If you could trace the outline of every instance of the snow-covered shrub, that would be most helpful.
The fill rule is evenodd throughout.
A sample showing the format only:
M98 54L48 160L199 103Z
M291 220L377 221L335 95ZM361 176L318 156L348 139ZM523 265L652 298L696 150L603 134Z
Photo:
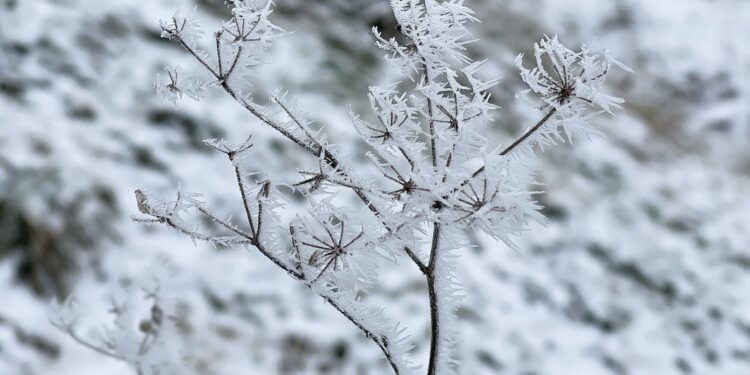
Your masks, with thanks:
M278 90L271 97L272 106L257 104L248 88L253 68L264 62L263 53L286 32L271 22L272 3L259 4L250 0L232 1L232 18L211 34L210 50L205 48L201 26L192 16L179 11L161 23L162 37L172 40L193 56L202 73L188 73L179 67L170 67L155 80L158 93L174 103L186 96L198 101L211 88L221 89L265 126L269 126L310 155L310 164L293 172L264 169L262 152L256 151L251 136L239 144L220 139L206 140L207 146L225 155L234 168L234 181L245 215L241 223L214 212L198 195L179 192L173 201L162 201L139 189L134 193L141 216L135 221L169 226L196 241L254 248L294 279L302 283L341 313L381 350L394 374L415 373L419 367L409 360L410 343L395 317L389 317L383 307L369 306L359 298L379 282L381 266L407 259L425 276L430 307L431 335L427 374L447 374L461 368L450 353L461 337L452 330L454 310L462 292L454 270L459 252L467 247L466 233L475 229L513 246L512 237L522 233L530 221L544 221L530 186L535 184L533 173L535 148L594 133L589 120L602 113L610 113L621 105L623 100L601 93L603 83L612 65L624 68L604 51L566 49L556 38L545 38L535 46L535 66L526 69L522 55L516 62L529 89L521 95L542 111L541 119L508 145L492 146L484 134L495 110L488 92L499 80L484 80L480 71L484 62L472 62L464 50L471 40L465 25L478 20L462 0L391 0L397 26L389 39L374 28L377 46L384 51L388 60L408 77L405 82L370 87L368 95L374 116L371 122L351 112L351 120L361 140L368 145L372 170L354 169L341 150L330 142L324 126L313 125L286 92ZM146 373L154 356L137 345L93 344L75 335L72 320L62 320L57 324L87 346L131 364L140 373ZM288 207L289 190L306 196L306 208L296 213ZM214 223L222 231L215 233L185 219L192 212ZM160 324L153 319L149 327L133 334L149 343ZM122 325L122 330L132 330L132 325Z

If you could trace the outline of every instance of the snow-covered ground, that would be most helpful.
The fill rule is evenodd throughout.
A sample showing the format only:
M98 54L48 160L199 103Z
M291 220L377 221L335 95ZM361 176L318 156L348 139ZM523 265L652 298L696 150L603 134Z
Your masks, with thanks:
M739 0L564 0L496 1L470 0L483 22L472 27L479 40L470 51L475 59L490 59L488 73L504 76L494 95L502 108L491 131L497 143L506 143L540 115L512 97L522 87L511 62L544 34L557 34L567 44L587 43L608 49L636 72L614 76L609 88L628 102L616 118L602 117L597 125L607 136L546 150L538 172L546 193L538 196L550 221L518 238L519 252L480 236L460 259L466 298L459 313L462 337L457 353L463 362L459 374L750 374L750 262L750 50L750 3ZM49 305L54 295L74 294L85 333L107 323L112 296L148 306L142 289L155 284L181 327L167 351L192 360L186 364L201 374L380 374L388 372L377 348L331 308L252 251L204 246L162 227L148 227L129 221L138 212L132 190L141 186L165 197L181 185L185 191L202 192L215 208L239 215L241 211L229 163L200 143L205 138L243 139L251 128L258 146L272 150L274 166L293 169L304 157L218 91L199 103L184 100L176 107L154 96L153 79L167 62L193 71L194 63L179 47L159 38L158 20L173 14L175 0L0 0L0 374L130 374L129 368L76 344L48 323ZM358 150L347 113L350 106L361 113L366 109L365 90L370 83L397 79L372 45L371 24L390 24L386 0L319 1L279 0L279 23L294 34L278 41L253 83L259 101L281 86L299 95L300 105L350 151ZM426 359L429 312L419 272L405 264L390 268L370 300L402 319L415 344L414 361ZM225 8L219 0L201 0L197 11L206 23L216 23Z

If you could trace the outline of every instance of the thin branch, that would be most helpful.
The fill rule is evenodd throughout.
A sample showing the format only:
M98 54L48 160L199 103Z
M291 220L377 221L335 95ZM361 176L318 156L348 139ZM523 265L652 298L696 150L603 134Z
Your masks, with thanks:
M528 130L521 136L499 153L502 156L506 155L512 151L523 142L527 139L546 123L546 122L550 120L557 110L556 108L552 108L546 113L544 117L537 122L533 127ZM485 166L482 166L475 171L471 176L473 178L479 175L485 170ZM463 186L468 183L469 179L466 179L461 185Z
M246 233L240 230L235 226L230 223L218 218L218 217L206 209L205 207L199 206L198 211L211 220L246 239L251 243L256 240L251 235Z
M307 129L302 123L283 102L279 96L274 96L273 99L277 104L297 126L301 130L305 133L305 135L320 149L325 148L311 135Z
M253 240L257 242L258 234L253 219L249 202L242 178L240 170L238 165L234 161L235 153L229 153L228 156L233 165L236 179L241 195L243 206L250 229Z
M434 108L433 101L428 96L427 100L429 123L430 149L431 159L433 167L437 166L437 160L435 127ZM425 75L424 75L426 84L430 85L430 76L429 69L425 61L424 66Z
M401 375L401 372L390 351L388 340L384 337L374 333L359 322L349 313L342 307L331 297L320 294L323 299L332 306L344 316L353 324L362 331L364 335L375 343L382 351L390 365L396 375Z
M129 361L123 357L120 356L115 353L93 344L87 341L79 336L72 327L62 327L58 326L58 328L65 332L75 341L79 344L87 348L105 356L124 362L129 363Z
M505 155L512 151L516 147L538 130L541 127L555 114L557 110L556 108L551 108L547 113L541 120L510 145L500 152L500 155Z
M196 50L189 46L179 34L172 33L181 46L189 53L200 63L217 79L221 79L221 76L198 54ZM169 29L165 31L170 32Z
M234 71L237 65L242 53L242 47L241 45L237 48L237 52L229 70L227 72L223 77L223 81L226 81L231 75Z
M204 215L242 237L244 239L231 241L234 244L250 244L257 248L259 252L290 275L297 280L304 280L304 274L293 269L271 253L255 235L249 235L239 230L232 225L220 219L202 206L197 209ZM223 242L217 238L190 230L175 221L173 217L161 214L152 210L146 201L138 201L143 207L142 212L152 217L158 222L166 225L194 239L208 242L221 243L225 244L230 241ZM242 185L240 182L239 186L242 192ZM141 200L144 195L140 192Z
M428 268L411 249L407 247L404 247L404 250L411 259L418 267L422 273L426 275L429 271Z
M217 54L218 70L218 74L220 77L224 77L223 66L222 56L221 49L221 36L222 32L220 31L215 33L215 42Z
M315 284L323 275L330 267L330 266L336 262L338 258L336 256L332 256L328 261L321 271L318 274L311 282L311 284Z

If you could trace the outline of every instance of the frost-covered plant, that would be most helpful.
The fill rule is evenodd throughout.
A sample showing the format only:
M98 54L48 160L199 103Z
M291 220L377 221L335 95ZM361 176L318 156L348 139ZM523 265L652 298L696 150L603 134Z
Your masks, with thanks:
M170 272L160 267L156 270L148 270L146 275L109 298L110 304L108 311L112 318L111 322L95 330L92 334L80 324L82 314L76 301L71 297L63 303L56 303L52 306L51 323L60 330L66 333L78 343L102 355L127 363L138 375L157 374L185 374L189 368L188 356L173 349L177 343L184 340L180 317L174 313L175 307L173 301L161 287L160 275Z
M458 252L466 247L465 233L477 229L512 246L511 237L521 233L530 221L543 221L529 187L534 181L532 170L535 147L561 142L574 136L591 134L590 118L620 107L622 100L600 92L612 65L621 66L606 51L570 50L553 38L546 38L535 46L535 67L525 69L521 55L516 62L529 89L522 95L540 108L544 116L507 147L493 147L484 135L494 109L489 92L499 81L479 78L483 62L471 62L465 52L470 39L465 24L477 20L462 0L391 0L399 36L387 39L375 28L377 46L386 52L386 58L406 74L412 83L370 87L368 97L376 121L368 122L352 112L352 122L361 139L369 145L368 156L378 173L367 175L350 167L326 136L324 127L313 127L291 98L279 90L272 95L273 107L258 105L244 88L249 72L263 60L263 52L285 32L270 21L272 2L260 5L250 0L232 1L232 18L213 33L210 53L199 46L202 33L194 19L179 12L161 23L162 36L180 44L205 70L210 78L202 82L176 68L167 70L168 80L157 79L158 91L173 102L185 95L197 100L208 87L219 87L265 125L270 126L310 155L313 167L288 174L273 172L249 161L254 149L250 138L238 144L218 139L205 142L232 162L246 223L236 223L213 212L198 196L178 193L175 201L159 201L140 190L135 191L142 222L164 224L197 240L219 244L253 247L290 276L322 297L378 346L395 374L414 373L418 367L408 361L410 346L396 320L386 316L384 309L365 305L359 297L377 282L383 262L409 259L425 277L429 298L431 331L428 375L452 373L457 368L450 352L459 338L451 328L460 290L454 270ZM285 196L282 188L297 190L307 197L307 210L291 219L283 219ZM189 210L215 222L228 236L208 232L182 219ZM343 191L351 191L362 204L355 207L341 199Z

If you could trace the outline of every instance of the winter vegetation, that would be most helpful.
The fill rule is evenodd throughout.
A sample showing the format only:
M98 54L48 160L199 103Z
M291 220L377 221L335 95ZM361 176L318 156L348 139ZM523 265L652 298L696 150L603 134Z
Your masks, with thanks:
M750 258L745 247L750 240L750 125L750 50L743 36L750 32L750 4L742 1L678 0L539 0L517 1L471 0L447 10L439 5L405 16L384 0L275 0L273 5L204 0L183 0L175 16L175 0L0 0L0 302L0 374L128 375L133 374L228 375L240 373L292 375L381 374L410 373L434 373L558 375L698 374L745 375L750 367ZM435 223L440 226L433 269L429 270ZM248 35L248 26L261 14L268 16ZM611 55L634 69L634 75L610 59ZM185 21L182 31L174 35L175 19ZM252 34L263 24L265 36Z
M239 220L217 213L198 195L178 191L175 200L161 200L140 189L135 191L140 223L166 225L194 240L222 246L246 246L257 250L275 266L310 289L339 312L379 348L394 374L412 374L424 367L428 375L463 372L451 351L460 338L453 319L462 294L460 280L454 272L458 252L470 247L464 233L479 230L513 248L512 238L523 233L530 221L544 222L535 199L533 166L537 149L596 133L590 123L592 117L616 111L624 100L602 93L604 81L613 66L628 70L605 50L595 51L584 46L578 52L562 45L556 37L547 37L535 45L531 68L525 67L523 54L515 62L528 89L518 94L541 111L543 117L509 145L494 146L483 133L497 108L490 101L490 91L500 80L479 78L484 61L475 62L465 55L466 45L472 41L465 23L479 21L462 0L393 0L391 4L397 24L391 38L375 27L376 46L385 52L386 59L402 71L407 81L369 87L368 98L376 121L368 122L352 111L351 120L362 142L370 146L366 156L374 167L370 173L359 173L327 136L325 124L313 124L286 91L276 90L269 106L257 104L252 95L250 72L264 61L264 52L286 32L272 22L273 2L231 1L232 18L212 33L211 49L202 48L203 28L191 14L180 10L161 22L161 35L185 48L203 72L187 72L178 66L168 67L156 80L156 92L174 104L185 97L199 101L208 89L221 89L262 125L270 127L311 156L309 164L294 171L274 171L262 167L263 151L254 147L252 133L240 144L222 139L207 139L205 145L226 156L234 171L234 179L245 216ZM87 348L130 364L137 374L178 373L172 362L157 349L169 335L156 287L144 290L152 303L149 315L133 328L134 315L127 305L113 304L115 325L100 341L88 341L78 335L70 306L62 306L55 325ZM403 333L398 317L391 317L386 306L368 306L360 297L380 281L381 269L400 261L410 261L424 276L430 308L430 348L427 366L420 366L409 360L410 340ZM305 198L304 210L289 214L290 197L297 193ZM205 229L187 219L199 215L215 229ZM356 206L344 197L352 193L360 202Z

